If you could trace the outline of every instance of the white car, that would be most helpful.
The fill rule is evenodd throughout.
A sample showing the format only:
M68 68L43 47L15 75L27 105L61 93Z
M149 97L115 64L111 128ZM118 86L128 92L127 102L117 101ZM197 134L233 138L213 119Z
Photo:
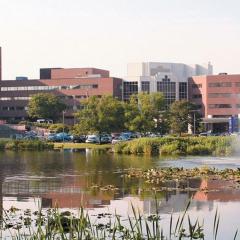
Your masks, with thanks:
M118 136L120 137L117 137L112 140L112 144L115 144L119 142L128 141L129 139L123 136Z
M84 142L89 143L99 143L100 141L99 137L96 135L88 135L86 141Z

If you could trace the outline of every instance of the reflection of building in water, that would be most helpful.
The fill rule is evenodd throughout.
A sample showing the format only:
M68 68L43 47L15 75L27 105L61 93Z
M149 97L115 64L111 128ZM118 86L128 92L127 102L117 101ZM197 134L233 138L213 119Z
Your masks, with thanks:
M17 197L17 201L25 202L32 198L37 198L41 199L42 207L47 208L57 206L60 208L78 208L82 206L86 208L101 208L107 206L112 209L115 207L130 213L133 206L141 212L139 213L152 214L156 212L156 202L153 195L149 194L144 196L144 192L139 191L140 188L136 187L136 191L129 191L129 189L120 186L120 190L118 193L98 191L91 190L92 180L85 176L74 177L70 176L65 178L51 178L50 182L48 178L38 179L31 178L27 179L5 179L2 185L2 196L7 197ZM184 210L190 198L193 194L193 201L190 208L200 209L207 208L210 210L213 209L213 200L224 201L231 201L240 200L240 190L223 188L232 186L232 183L224 181L211 181L196 179L189 182L179 182L179 186L186 189L163 192L158 200L157 206L160 213L180 212ZM219 191L209 191L208 193L203 191L190 191L187 187L206 189L211 190L216 189ZM176 187L173 182L171 187Z
M224 202L233 201L239 201L240 199L240 190L234 188L234 182L221 180L209 180L203 179L201 183L200 189L203 189L201 190L196 192L193 199L195 200L202 201L212 201L216 200ZM203 191L205 189L208 191Z

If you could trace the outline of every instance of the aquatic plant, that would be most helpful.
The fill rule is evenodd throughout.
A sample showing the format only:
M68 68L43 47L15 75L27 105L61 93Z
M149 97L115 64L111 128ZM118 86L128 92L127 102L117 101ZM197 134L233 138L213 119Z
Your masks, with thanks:
M173 137L151 138L141 138L126 142L122 142L115 144L113 149L115 153L134 154L159 155L157 154L164 155L219 155L224 156L233 154L237 150L236 138L232 137L217 137Z
M161 215L157 209L158 203L156 198L156 213L149 215L143 215L135 208L133 204L131 206L132 214L124 218L116 214L105 213L101 213L91 217L83 208L79 209L78 213L74 213L69 211L61 211L57 208L45 210L39 209L39 211L32 212L30 209L25 210L23 214L20 214L16 221L16 213L20 211L19 209L12 208L4 212L4 216L1 227L1 231L7 231L12 239L26 240L47 239L61 239L65 240L70 239L94 239L98 240L111 239L120 239L127 240L134 239L138 240L143 239L153 240L196 239L205 239L204 228L203 222L198 219L192 219L188 213L189 208L191 204L191 199L188 203L185 209L177 218L171 215L167 224L168 233L163 227ZM217 240L220 224L220 214L217 208L213 221L213 239ZM233 239L237 239L238 231L236 231Z

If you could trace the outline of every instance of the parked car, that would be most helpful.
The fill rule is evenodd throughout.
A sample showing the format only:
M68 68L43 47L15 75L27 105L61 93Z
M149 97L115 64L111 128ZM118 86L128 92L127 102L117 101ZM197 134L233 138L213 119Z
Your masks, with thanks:
M84 142L89 143L99 143L100 141L99 136L95 135L88 135L86 141Z
M56 136L56 141L60 142L63 141L71 141L72 140L71 135L68 134L64 132L60 132L62 133L57 133Z
M103 143L111 143L112 139L112 137L110 135L106 134L105 135L101 135L100 138L100 142Z
M75 143L85 143L86 139L86 136L82 135L78 136L74 135L73 137L72 135L72 141Z
M114 139L120 136L122 134L120 133L111 133L112 140L113 139Z
M49 134L47 139L50 141L57 142L71 141L72 139L70 135L64 132L60 132L62 133L53 134Z
M122 135L118 137L117 137L112 140L112 144L115 144L119 142L127 141L130 139L128 138L127 138Z
M37 119L37 121L35 122L39 123L43 123L52 124L53 122L53 120L49 119Z

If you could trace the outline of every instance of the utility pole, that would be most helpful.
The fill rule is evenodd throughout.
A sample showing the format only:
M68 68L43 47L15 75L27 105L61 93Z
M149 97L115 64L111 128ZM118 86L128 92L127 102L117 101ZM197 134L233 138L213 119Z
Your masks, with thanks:
M63 122L62 120L63 124L63 143L64 141L64 132L65 128L64 130L65 121L64 123L65 118L64 120L64 116L66 112L67 111L62 111L63 117Z

